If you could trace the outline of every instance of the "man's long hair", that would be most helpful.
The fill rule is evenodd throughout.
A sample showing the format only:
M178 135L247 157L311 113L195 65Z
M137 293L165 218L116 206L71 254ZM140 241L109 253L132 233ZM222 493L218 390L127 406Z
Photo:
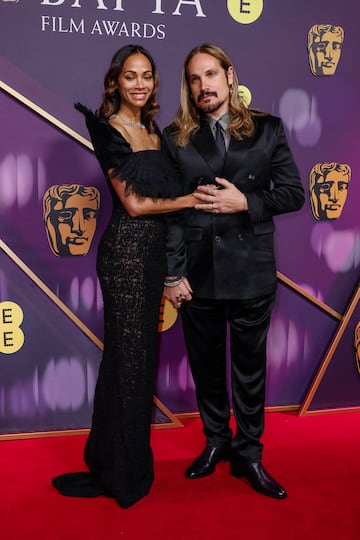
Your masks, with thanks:
M192 98L188 77L188 67L191 60L197 53L205 53L217 59L224 70L226 74L232 63L229 57L224 50L217 46L209 43L205 43L192 49L185 59L182 74L180 100L180 106L174 124L176 127L175 141L178 146L186 146L192 134L199 128L202 114ZM238 78L234 69L233 72L233 87L229 89L229 129L231 136L238 140L244 137L250 137L254 132L255 127L250 110L245 105L238 94Z

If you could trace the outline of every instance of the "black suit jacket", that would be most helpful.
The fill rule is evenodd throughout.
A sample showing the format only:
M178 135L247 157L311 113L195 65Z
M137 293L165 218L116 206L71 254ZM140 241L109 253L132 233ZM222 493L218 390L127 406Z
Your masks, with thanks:
M210 183L216 176L223 177L236 185L247 197L249 211L233 214L214 214L192 209L168 217L167 255L168 265L168 275L186 275L196 295L203 298L236 299L254 298L274 291L276 287L276 270L273 243L274 222L272 216L300 209L304 202L304 192L296 165L287 142L282 122L279 118L269 115L255 115L254 119L256 128L254 136L240 140L231 139L224 164L219 154L208 121L203 122L186 147L175 146L173 126L166 128L163 135L163 149L175 166L184 193L192 192L199 181Z

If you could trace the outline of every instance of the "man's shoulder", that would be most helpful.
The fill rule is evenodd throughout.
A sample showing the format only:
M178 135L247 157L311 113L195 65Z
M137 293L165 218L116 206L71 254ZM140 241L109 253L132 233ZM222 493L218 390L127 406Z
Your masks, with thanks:
M252 118L255 127L254 136L260 136L265 133L269 134L275 134L282 130L282 123L281 118L272 114L260 111L252 110L251 113Z
M172 123L165 127L163 131L165 135L172 136L174 136L178 131L178 129L175 123L173 121Z
M250 112L252 118L255 123L256 124L261 125L266 124L275 125L273 126L278 125L281 121L280 117L274 115L270 113L255 109L251 109Z

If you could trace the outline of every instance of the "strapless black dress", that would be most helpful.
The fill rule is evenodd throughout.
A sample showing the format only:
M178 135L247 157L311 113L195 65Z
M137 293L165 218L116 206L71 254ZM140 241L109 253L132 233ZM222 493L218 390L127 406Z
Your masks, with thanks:
M173 198L179 194L179 187L171 165L160 151L153 150L133 152L124 137L105 120L98 118L88 109L77 103L76 108L84 114L95 152L109 185L113 200L112 216L99 244L97 259L97 271L103 295L105 328L104 333L104 350L95 391L91 430L85 447L84 458L90 472L68 473L53 479L53 485L64 495L89 497L103 494L115 498L120 505L125 508L133 504L148 493L153 481L153 459L150 443L150 435L158 344L158 331L159 309L166 270L165 251L165 225L162 216L129 217L109 182L107 170L113 169L113 174L126 183L126 192L156 198Z

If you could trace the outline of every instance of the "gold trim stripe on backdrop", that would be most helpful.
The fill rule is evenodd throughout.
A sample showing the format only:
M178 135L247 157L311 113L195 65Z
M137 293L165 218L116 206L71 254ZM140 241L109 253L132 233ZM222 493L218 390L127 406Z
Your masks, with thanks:
M318 307L333 317L339 320L342 320L342 315L306 291L298 285L293 281L278 271L277 272L277 276L279 280L283 282L290 287L306 298Z
M13 97L22 103L42 117L55 126L66 133L91 150L93 150L93 145L85 138L73 130L65 124L36 104L27 98L5 83L4 81L0 80L0 88L1 88Z
M65 124L33 102L2 81L0 79L0 87L5 91L39 115L91 150L94 150L93 146L90 142ZM331 308L306 291L289 278L277 270L277 278L284 283L324 311L340 321L343 316Z
M0 247L18 266L53 302L68 316L91 341L101 350L103 350L103 343L97 337L59 298L52 290L48 288L42 280L18 257L7 245L0 237Z
M317 373L312 381L310 388L300 409L299 416L303 416L307 414L314 414L324 412L326 410L315 411L317 410L308 411L316 392L324 376L341 339L347 327L360 298L360 285L358 284L345 312L339 325L333 336L332 340L327 351L324 356ZM325 409L329 412L332 409ZM360 409L355 407L355 411Z
M14 433L5 435L0 435L0 441L20 440L61 437L76 436L87 436L90 430L88 429L74 429L72 430L63 430L35 432ZM309 411L306 415L317 414L327 414L332 413L336 414L353 413L360 413L360 407L350 407L348 408L341 408L330 410ZM295 405L291 406L287 406L265 407L265 412L269 414L274 413L278 413L291 414L299 410L299 405ZM193 413L179 413L175 414L175 418L179 421L179 427L185 427L180 421L180 419L188 420L200 418L198 411ZM155 429L163 429L169 427L174 427L173 424L163 423L151 426Z

